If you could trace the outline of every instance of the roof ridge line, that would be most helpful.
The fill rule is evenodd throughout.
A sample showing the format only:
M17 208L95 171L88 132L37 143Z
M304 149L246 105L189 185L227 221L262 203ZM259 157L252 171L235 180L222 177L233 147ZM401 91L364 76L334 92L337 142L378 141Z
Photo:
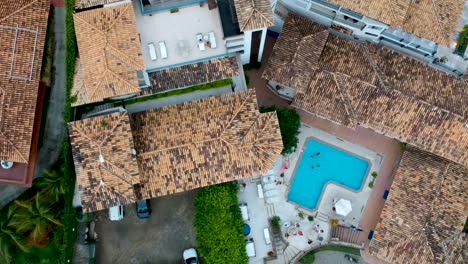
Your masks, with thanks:
M254 9L259 15L263 17L266 21L274 23L272 22L274 21L272 21L268 18L261 12L259 11L257 7L254 8Z
M144 68L144 66L128 56L123 52L116 48L112 45L111 45L107 42L106 41L106 45L104 48L104 52L105 52L107 48L108 48L114 51L120 55L121 56L125 57L125 59L130 61L134 64L130 66L133 66L134 68L141 67L139 68ZM119 59L119 60L128 65L129 64L124 61ZM118 59L115 55L114 57L117 59ZM112 55L112 54L113 53L109 54ZM106 39L107 41L107 38Z
M235 114L233 114L231 118L227 124L226 125L222 130L219 137L222 137L226 130L236 117L247 102L250 96L252 96L250 91L247 91L246 94L247 94L244 99L240 106L237 108Z
M32 1L18 9L4 17L0 19L0 22L5 20L15 14L25 9L31 5L39 1L40 0L34 0Z
M106 165L100 164L98 165L101 167L105 170L107 171L114 176L129 184L129 185L133 185L134 184L118 174L114 172L115 171L113 170L122 172L122 176L123 175L127 176L131 178L133 177L129 175L129 173L115 165L111 162L105 161ZM107 166L108 163L110 165L108 169L106 166Z
M110 134L114 132L114 131L121 122L124 116L122 113L119 113L119 117L116 123L113 128L109 130L109 135L107 136L103 139L101 141L99 144L99 147L101 147L105 140L107 140L110 136Z
M9 139L0 128L0 133L1 135L9 144L22 159L27 163L28 161L22 154L19 150Z
M437 108L442 109L451 114L457 116L461 118L465 118L464 117L444 107L439 106L422 99L418 96L412 96L412 95L397 89L393 88L393 86L389 87L385 84L381 75L380 75L374 62L370 55L366 45L364 44L359 44L359 46L362 46L366 58L373 69L380 83L384 89L390 92L397 92L406 97L411 98L411 99ZM395 52L401 56L404 56L408 58L413 61L415 61L421 63L424 68L429 67L429 66L424 64L416 59L412 58L393 50L389 50L392 52ZM360 80L361 81L373 86L375 85L373 85L364 81ZM377 86L374 86L380 89L382 89ZM381 74L385 77L387 76L383 74Z
M73 15L73 19L76 19L77 18L88 25L92 28L96 30L99 33L105 36L103 37L106 39L107 39L106 37L106 33L92 24L90 23L79 15L80 13ZM75 22L75 26L76 28L76 24ZM78 40L77 43L78 45Z
M132 6L131 2L129 2L131 3L121 4L126 6L120 10L122 10L122 11L112 22L106 31L106 32L110 31L110 30L115 24L123 15L124 14L128 11L129 7ZM115 6L111 7L115 10L115 9L119 9Z
M248 19L247 20L244 24L241 29L241 31L245 31L244 30L251 20L254 12L255 10L255 9L254 7L248 16Z

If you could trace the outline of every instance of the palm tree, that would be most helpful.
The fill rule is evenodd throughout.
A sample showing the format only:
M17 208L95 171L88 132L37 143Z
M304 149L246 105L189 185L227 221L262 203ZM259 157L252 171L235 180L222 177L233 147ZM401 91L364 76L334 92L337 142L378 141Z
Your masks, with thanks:
M65 177L54 170L50 171L49 170L45 170L43 176L35 179L34 181L34 185L38 187L46 189L49 197L54 197L57 202L62 194L63 195L66 191L66 182Z
M11 263L13 257L12 250L12 246L15 246L21 250L25 252L29 252L31 248L31 245L27 243L23 237L15 232L15 231L8 227L10 221L13 215L17 208L16 206L10 206L8 212L6 216L0 219L0 263L4 263L8 264Z
M27 234L30 242L39 247L46 245L49 239L48 235L52 228L53 224L62 226L62 224L56 217L49 207L41 203L40 194L37 194L32 201L14 201L19 208L12 217L9 226L14 227L18 233Z

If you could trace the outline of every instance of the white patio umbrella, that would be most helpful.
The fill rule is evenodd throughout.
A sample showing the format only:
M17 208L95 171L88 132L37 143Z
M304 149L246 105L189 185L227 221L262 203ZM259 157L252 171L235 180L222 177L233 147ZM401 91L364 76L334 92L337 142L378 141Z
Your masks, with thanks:
M352 205L350 201L345 199L339 199L337 203L335 205L336 213L341 215L344 216L348 215L352 210Z

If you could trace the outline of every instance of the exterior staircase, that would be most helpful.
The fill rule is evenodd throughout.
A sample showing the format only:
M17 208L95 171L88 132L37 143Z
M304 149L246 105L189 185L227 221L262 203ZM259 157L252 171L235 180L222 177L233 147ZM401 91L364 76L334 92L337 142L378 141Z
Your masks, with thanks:
M338 241L350 243L358 245L360 244L359 240L360 234L361 236L361 231L353 230L348 229L350 228L343 226L340 225L332 227L331 232L331 238L333 239L337 239Z
M276 216L276 212L274 204L265 203L265 204L267 211L268 218L273 218L271 217Z

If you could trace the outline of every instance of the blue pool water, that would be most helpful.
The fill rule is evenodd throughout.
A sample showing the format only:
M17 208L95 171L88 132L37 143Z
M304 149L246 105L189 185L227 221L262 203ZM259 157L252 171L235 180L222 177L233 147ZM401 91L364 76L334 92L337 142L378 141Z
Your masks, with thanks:
M363 181L366 175L369 165L367 161L338 149L310 138L306 144L303 154L295 173L288 195L288 200L310 209L316 209L319 200L324 187L327 182L334 182L345 186L353 190L358 191L361 187Z

